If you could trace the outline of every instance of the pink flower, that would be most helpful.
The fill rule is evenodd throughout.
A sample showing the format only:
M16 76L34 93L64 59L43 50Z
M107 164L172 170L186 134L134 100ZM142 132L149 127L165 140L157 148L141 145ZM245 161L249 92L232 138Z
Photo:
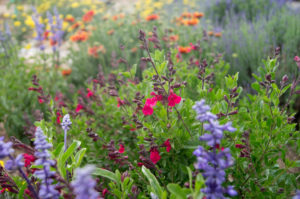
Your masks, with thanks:
M89 98L93 96L94 94L88 87L87 90L88 92L86 97Z
M117 107L123 106L125 103L125 101L120 99L118 96L117 100L118 102Z
M157 98L155 97L151 98L146 99L146 103L145 104L150 106L153 107L155 106L157 102Z
M121 144L119 144L119 153L124 153L125 149L123 145Z
M179 104L181 101L181 97L176 95L173 91L174 90L170 90L170 94L168 98L168 103L169 101L168 106L173 107L177 104Z
M104 188L102 192L102 197L106 197L104 196L108 193L108 189L106 188Z
M39 95L38 97L38 101L40 104L44 103L44 101Z
M300 62L300 57L296 56L294 57L294 61L299 62Z
M194 44L193 46L193 43L190 43L191 49L193 50L197 50L197 48Z
M170 152L171 148L170 139L168 139L164 142L163 146L167 147L166 148L166 151L169 152Z
M157 101L162 101L163 100L163 96L161 95L156 94L155 92L151 92L150 95L155 96Z
M84 108L81 104L78 104L76 108L76 109L77 114L80 110Z
M142 110L142 111L145 116L148 115L152 115L153 113L153 108L149 105L145 104Z
M155 164L161 159L161 155L160 157L159 152L156 148L152 148L150 151L150 160Z

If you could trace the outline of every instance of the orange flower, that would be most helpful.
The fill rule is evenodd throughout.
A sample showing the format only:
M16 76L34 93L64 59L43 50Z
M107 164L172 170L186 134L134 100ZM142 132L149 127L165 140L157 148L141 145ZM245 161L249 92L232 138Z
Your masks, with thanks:
M178 41L179 37L178 35L172 35L169 37L170 41L174 42Z
M135 48L134 46L131 50L132 53L135 53L137 50L136 46Z
M90 22L93 18L93 17L95 14L96 13L92 10L89 11L82 17L82 21L85 22Z
M116 15L112 17L112 20L115 21L118 19L118 16Z
M221 37L222 35L222 33L220 32L216 33L213 35L216 37Z
M45 31L43 35L44 40L48 39L50 32L51 31Z
M73 23L75 20L76 19L72 16L67 16L64 20L68 22Z
M198 24L199 20L197 18L193 18L189 20L188 19L187 24L190 26L194 26Z
M50 44L51 46L55 46L57 43L58 42L51 39L50 40Z
M197 12L193 13L193 16L196 18L201 18L205 15L204 14L203 12Z
M191 47L189 46L185 47L183 46L179 46L178 49L180 53L185 54L189 53L191 51Z
M114 33L114 29L110 29L112 30L107 31L108 36L109 35L113 35Z
M181 17L182 15L182 17L191 18L192 16L192 14L188 12L183 12L185 13L182 13Z
M85 31L81 31L77 32L74 36L73 34L70 38L70 40L74 42L78 42L80 41L82 42L87 40L89 36L87 32Z
M93 57L98 58L98 47L96 46L92 47L89 47L88 50L88 54Z
M208 34L209 36L213 36L214 34L214 32L213 31L209 31Z
M66 69L63 69L61 72L61 73L63 76L67 76L71 74L72 73L72 69L70 68Z
M77 22L70 27L73 29L75 29L79 27L81 25L79 24L81 23Z
M159 15L153 14L152 15L148 15L146 18L147 21L153 21L159 19Z

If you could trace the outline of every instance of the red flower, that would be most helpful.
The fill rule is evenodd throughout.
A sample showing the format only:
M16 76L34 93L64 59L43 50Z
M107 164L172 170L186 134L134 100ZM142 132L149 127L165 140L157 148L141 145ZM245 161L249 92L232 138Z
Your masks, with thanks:
M89 98L95 94L88 88L87 89L88 92L86 97Z
M118 96L117 100L118 102L117 107L119 107L125 104L125 101L120 99Z
M125 149L123 145L121 144L119 144L120 149L119 147L119 153L124 153Z
M106 188L104 189L103 189L102 193L102 197L106 197L104 196L108 193L108 189Z
M93 10L91 10L87 12L82 18L83 21L86 22L90 22L93 18L94 14L95 14Z
M148 115L152 115L153 113L153 108L149 105L145 104L142 110L142 111L145 116Z
M221 149L219 144L217 144L216 143L215 148L219 150L224 151L224 147L221 147Z
M144 164L142 162L138 162L137 166L138 165L140 167L142 167Z
M38 95L38 100L40 104L44 103L44 100L39 96Z
M170 139L168 139L164 142L163 146L167 147L166 148L166 151L169 152L170 152L171 148Z
M80 110L84 108L81 104L78 104L76 108L76 109L77 114Z
M56 120L57 124L60 124L61 122L62 114L61 116L60 112L57 111L56 116L57 114Z
M176 95L173 91L174 90L170 90L170 94L168 98L169 104L168 102L168 106L173 107L177 104L179 104L181 100L181 97Z
M161 159L161 155L160 157L159 152L156 148L154 148L150 150L150 160L155 164Z
M24 166L27 167L31 166L31 163L35 161L36 160L35 156L24 153L23 155L24 159Z
M157 98L155 97L151 98L146 99L146 103L145 104L150 106L153 107L155 106L157 102Z
M161 95L156 94L155 92L151 92L150 95L155 96L157 101L162 101L163 100L163 96Z
M197 48L194 44L193 46L193 43L190 43L191 49L193 50L197 50Z

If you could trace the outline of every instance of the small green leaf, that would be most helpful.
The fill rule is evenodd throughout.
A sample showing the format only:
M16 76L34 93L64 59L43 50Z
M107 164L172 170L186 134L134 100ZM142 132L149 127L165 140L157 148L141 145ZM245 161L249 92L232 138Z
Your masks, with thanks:
M187 198L185 193L183 191L181 187L177 184L168 184L167 187L170 192L175 195L177 199L185 199Z
M116 175L112 172L101 168L96 168L93 173L93 175L100 176L107 178L117 183L118 183L118 179Z
M146 176L151 186L154 190L156 195L160 198L163 192L163 190L155 176L150 172L150 170L143 166L142 169L143 174Z

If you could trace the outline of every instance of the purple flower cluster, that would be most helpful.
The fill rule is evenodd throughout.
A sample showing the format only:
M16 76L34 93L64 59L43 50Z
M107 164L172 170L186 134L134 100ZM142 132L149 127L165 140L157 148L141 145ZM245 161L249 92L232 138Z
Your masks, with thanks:
M67 131L69 130L72 123L70 119L70 118L69 114L66 114L63 118L61 125L63 130L64 130L64 146L66 152L67 146Z
M37 40L39 44L40 50L45 50L45 47L43 43L44 39L44 34L45 28L44 24L40 23L39 19L40 15L37 12L35 8L34 9L35 14L33 15L32 16L32 20L33 20L35 24L36 34L37 32L36 36L37 35L35 39Z
M231 122L229 122L224 125L220 125L217 120L217 116L211 113L209 105L205 105L205 100L201 100L194 105L193 108L196 111L197 115L196 119L202 122L209 122L204 124L204 129L211 132L203 135L198 138L202 141L205 141L213 150L207 150L200 146L195 150L193 154L197 157L197 162L195 165L196 169L199 169L203 171L202 175L205 179L206 187L200 191L206 194L207 199L221 199L225 198L224 194L228 194L230 196L234 196L238 194L231 185L225 188L221 185L225 182L226 176L225 169L231 166L233 163L229 148L223 149L218 149L222 139L223 135L223 131L227 131L234 132L236 129L231 126Z
M42 180L42 181L39 192L39 197L42 199L54 199L59 198L59 193L52 184L53 180L52 178L55 174L56 173L52 171L51 172L50 167L55 165L55 161L54 161L50 159L50 155L48 151L52 146L52 144L48 143L44 134L41 128L37 127L35 135L35 139L36 138L34 142L35 148L37 152L35 152L35 156L38 158L35 162L36 165L40 165L43 166L43 169L35 171L35 175L40 179Z
M96 186L96 182L91 176L92 173L94 169L94 167L90 165L88 165L83 168L77 168L75 171L75 180L71 182L72 187L74 188L74 192L76 196L76 199L97 199L99 195L98 192L93 188Z
M62 21L59 16L59 14L56 8L55 9L54 7L53 12L55 16L55 22L54 24L53 17L50 12L47 12L47 17L49 21L51 29L51 31L52 35L50 39L51 39L51 43L53 51L56 51L56 48L60 46L61 45L64 32L63 30L62 32Z
M296 195L292 198L295 199L300 199L300 190L297 190Z
M12 148L12 143L10 142L5 143L4 141L4 137L0 137L0 159L2 159L8 156L12 153L15 151Z

